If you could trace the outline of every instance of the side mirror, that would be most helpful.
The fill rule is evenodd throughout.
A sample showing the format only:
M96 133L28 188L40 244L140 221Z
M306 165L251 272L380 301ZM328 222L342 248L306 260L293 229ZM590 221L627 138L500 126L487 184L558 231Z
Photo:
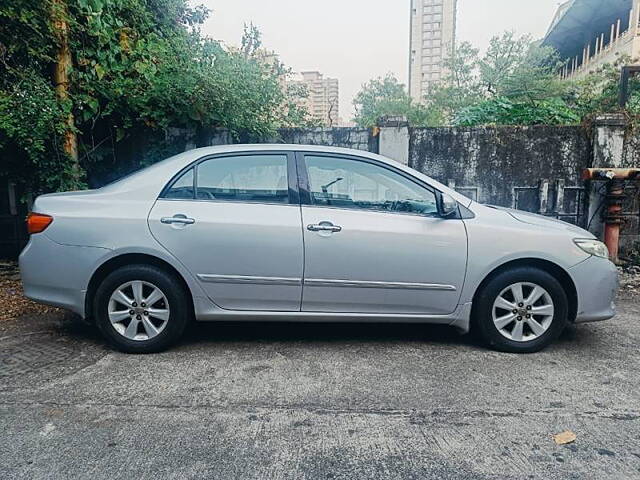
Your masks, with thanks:
M440 202L439 209L439 213L442 218L449 218L458 216L459 211L458 202L454 198L444 192L439 195Z

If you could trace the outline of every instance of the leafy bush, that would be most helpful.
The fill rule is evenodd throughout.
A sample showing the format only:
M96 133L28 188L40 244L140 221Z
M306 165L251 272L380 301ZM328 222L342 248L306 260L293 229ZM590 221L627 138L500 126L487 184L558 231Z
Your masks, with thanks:
M463 109L454 117L453 124L457 126L496 125L562 125L579 123L580 117L561 99L554 98L533 102L518 102L502 97L496 97Z
M614 65L606 65L578 80L568 81L559 79L558 72L562 65L558 55L552 48L542 46L528 36L518 37L511 31L492 38L488 50L482 55L468 41L457 45L443 62L445 74L443 80L433 85L420 103L409 97L404 88L393 76L375 80L365 85L356 98L357 122L363 125L372 125L381 114L405 115L413 125L451 125L466 126L489 125L557 125L578 124L597 114L620 110L618 102L620 67L631 62L629 58L619 58ZM633 116L640 116L640 78L633 78L630 83L631 94L626 110Z
M152 136L171 128L187 128L199 131L212 127L226 127L236 134L246 131L257 136L273 134L278 127L305 123L306 114L282 88L282 78L288 71L279 63L267 62L259 55L260 35L256 28L247 28L242 49L225 49L219 43L201 35L199 28L210 12L202 6L190 7L187 0L14 0L0 4L0 70L0 156L11 160L0 163L0 175L24 184L35 192L83 187L82 176L72 175L75 163L61 151L62 136L68 131L69 114L73 115L73 129L77 134L81 168L92 168L114 154L116 144L127 140L131 134ZM68 96L56 94L51 74L58 50L64 42L62 23L68 24L68 45L73 59L69 74Z

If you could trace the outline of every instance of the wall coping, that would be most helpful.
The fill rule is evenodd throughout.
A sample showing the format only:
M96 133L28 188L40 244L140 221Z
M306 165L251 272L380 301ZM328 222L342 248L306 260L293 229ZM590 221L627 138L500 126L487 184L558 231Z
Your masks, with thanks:
M615 126L626 127L628 124L628 120L626 115L622 113L612 113L599 115L594 119L594 124L596 127L605 126Z

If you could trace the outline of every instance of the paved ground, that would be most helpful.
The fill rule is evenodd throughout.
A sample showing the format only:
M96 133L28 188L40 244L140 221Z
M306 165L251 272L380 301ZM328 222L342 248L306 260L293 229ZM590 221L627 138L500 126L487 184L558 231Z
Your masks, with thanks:
M23 317L0 334L0 478L89 478L93 479L186 478L250 479L485 478L640 478L640 332L638 325L640 302L622 300L619 315L614 321L570 329L556 346L541 354L518 356L487 351L449 329L419 326L340 325L244 325L195 327L179 347L163 355L128 356L108 350L92 330L59 315ZM550 436L569 428L578 435L574 445L556 446Z

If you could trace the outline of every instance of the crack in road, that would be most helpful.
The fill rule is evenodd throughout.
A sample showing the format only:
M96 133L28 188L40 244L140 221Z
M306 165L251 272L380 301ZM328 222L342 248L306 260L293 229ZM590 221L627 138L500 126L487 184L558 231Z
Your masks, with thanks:
M511 411L478 409L474 410L451 410L445 409L423 410L416 409L402 410L398 409L334 408L300 405L256 404L210 404L206 403L188 404L121 403L97 402L52 402L0 401L0 407L60 407L83 408L90 407L107 408L111 407L137 409L141 408L146 409L152 408L160 410L209 410L217 412L253 412L257 410L282 412L283 411L304 411L319 415L366 415L385 416L414 419L419 418L459 417L466 418L493 418L508 417L513 418L543 416L558 416L582 418L594 418L619 421L631 421L640 420L640 413L636 411L621 411L617 410L603 411L564 411L557 409L531 410L515 410Z

